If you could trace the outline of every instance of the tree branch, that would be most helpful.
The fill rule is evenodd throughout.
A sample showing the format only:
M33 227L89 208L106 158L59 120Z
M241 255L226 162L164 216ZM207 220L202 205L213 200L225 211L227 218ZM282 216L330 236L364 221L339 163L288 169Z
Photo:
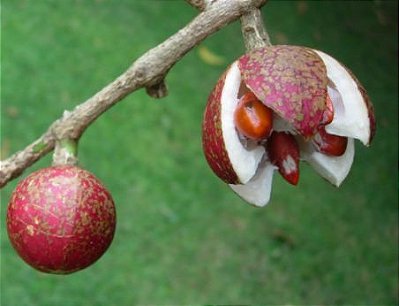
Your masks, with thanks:
M210 0L186 0L186 2L187 2L194 7L200 10L200 11L204 11L209 4L210 2Z
M263 6L267 0L207 0L201 1L187 0L190 4L200 8L197 4L205 4L203 11L186 26L159 45L147 52L139 58L121 75L90 98L69 112L65 111L62 117L55 121L42 136L22 150L5 160L0 162L0 187L4 186L11 180L17 177L29 166L54 149L56 142L67 139L77 142L87 127L91 124L103 113L115 104L131 93L141 88L145 87L151 96L160 97L166 95L166 86L164 82L164 78L174 64L180 60L184 55L207 37L233 21L247 14L252 14L253 9Z

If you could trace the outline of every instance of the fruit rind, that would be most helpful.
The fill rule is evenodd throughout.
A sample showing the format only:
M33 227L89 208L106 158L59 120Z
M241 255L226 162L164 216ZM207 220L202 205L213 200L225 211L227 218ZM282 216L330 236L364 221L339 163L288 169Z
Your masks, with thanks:
M254 176L250 181L245 184L240 184L236 185L232 184L229 185L232 190L244 200L248 203L254 206L258 207L262 207L266 205L270 200L272 184L273 177L274 171L278 169L268 161L264 160L259 166L258 170Z
M235 128L234 119L234 111L239 100L238 95L239 86L241 82L241 78L236 61L226 71L218 81L208 100L204 115L203 124L203 147L204 153L209 165L217 176L227 183L232 184L245 184L253 177L265 151L263 147L259 146L249 147L244 147Z
M369 145L375 133L375 120L373 106L363 87L359 81L349 69L329 55L319 50L314 51L321 57L327 68L327 75L330 81L328 88L328 93L334 105L335 114L332 122L325 126L328 133L358 139L365 145Z
M314 149L312 144L308 142L306 143L302 142L301 147L301 158L311 165L314 170L321 176L338 188L348 175L352 165L354 158L355 153L354 138L348 138L346 150L344 154L340 156L331 156L318 152Z
M239 183L239 179L234 171L227 153L223 139L222 125L221 120L221 98L226 76L231 67L229 67L222 75L217 82L209 97L204 113L202 125L202 142L204 155L209 165L213 171L219 178L228 183Z

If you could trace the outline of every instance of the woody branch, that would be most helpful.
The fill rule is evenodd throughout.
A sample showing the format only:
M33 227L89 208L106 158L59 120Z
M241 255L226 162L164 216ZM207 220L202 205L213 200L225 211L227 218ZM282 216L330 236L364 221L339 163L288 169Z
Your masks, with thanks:
M210 35L237 19L241 18L243 36L247 50L255 47L269 44L269 38L264 28L260 14L259 8L265 4L268 0L185 0L191 5L200 10L199 14L186 26L157 46L145 53L139 58L122 74L91 97L70 111L65 111L63 115L52 123L44 134L20 151L0 162L0 187L4 186L11 180L19 176L27 168L56 148L53 158L55 164L68 163L63 155L62 150L58 150L58 144L66 142L76 143L84 132L99 116L125 97L138 89L145 88L148 94L156 99L167 95L167 89L164 81L165 77L174 64L180 60L183 56Z

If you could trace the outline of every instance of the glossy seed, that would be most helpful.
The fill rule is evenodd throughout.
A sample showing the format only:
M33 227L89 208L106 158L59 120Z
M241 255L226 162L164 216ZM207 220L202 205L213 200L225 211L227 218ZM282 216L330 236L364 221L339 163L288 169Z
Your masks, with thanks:
M344 154L346 150L348 141L347 137L335 135L330 134L326 132L324 127L322 127L317 134L313 137L313 142L317 151L324 154L334 156L340 156Z
M300 152L298 144L296 140L293 135L285 132L273 132L269 138L266 146L269 158L272 163L277 166L280 173L286 181L293 185L297 185L299 178L299 164Z
M252 92L246 92L240 99L234 113L234 119L235 125L237 129L241 134L250 139L258 141L267 138L270 134L272 130L273 122L273 111L262 103Z

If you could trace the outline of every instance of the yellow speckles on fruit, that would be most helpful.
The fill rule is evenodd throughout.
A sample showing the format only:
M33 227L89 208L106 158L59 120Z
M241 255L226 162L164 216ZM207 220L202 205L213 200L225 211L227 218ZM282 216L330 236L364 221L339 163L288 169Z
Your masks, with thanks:
M37 171L21 182L13 193L7 214L7 228L11 242L21 257L38 270L62 273L69 273L84 268L96 260L108 247L112 239L115 227L115 211L113 201L109 193L93 175L86 171L76 167L61 166L59 167L51 167ZM40 245L40 252L36 252L38 257L23 257L31 248L35 249ZM63 248L67 245L71 246L71 253L63 254ZM94 242L92 247L88 248L86 242L89 238ZM25 196L15 196L21 193Z
M90 223L90 218L87 212L82 212L81 215L81 222L83 226L84 226Z
M26 226L26 230L30 236L33 236L35 232L34 229L33 225L30 224Z
M302 121L304 119L304 115L301 113L297 113L296 116L295 120L298 121Z

